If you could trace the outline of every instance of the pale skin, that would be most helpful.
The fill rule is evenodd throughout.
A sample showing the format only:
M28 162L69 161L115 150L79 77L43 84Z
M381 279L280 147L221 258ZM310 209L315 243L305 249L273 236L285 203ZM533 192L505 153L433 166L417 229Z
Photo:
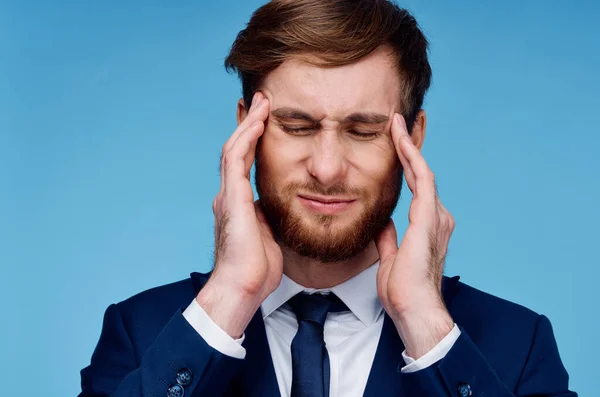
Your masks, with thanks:
M381 49L357 63L337 68L320 68L298 60L287 61L268 75L248 110L242 99L238 104L238 127L223 147L220 190L213 203L215 218L216 250L215 267L211 277L196 298L198 302L217 325L234 338L239 338L266 297L278 287L283 273L305 287L328 288L346 281L380 260L377 281L379 299L396 327L410 357L418 359L428 352L450 332L454 323L443 302L441 288L444 260L454 225L454 219L443 206L437 194L433 175L421 153L426 127L426 113L420 111L410 136L400 112L400 79L386 52ZM275 165L271 174L274 184L283 184L314 178L324 189L342 181L365 190L381 189L387 171L399 159L403 167L407 184L413 195L409 213L409 225L399 246L394 224L391 220L382 233L362 252L347 261L326 264L297 255L276 242L263 215L254 199L249 175L255 156L257 142L261 135L264 162ZM276 117L273 112L284 108L299 109L319 121L319 127L296 133L285 132L282 127L307 128L306 120ZM346 123L347 116L358 111L386 116L376 124ZM336 222L341 229L364 208L363 198L354 196L355 202ZM305 226L315 233L324 233L307 215ZM301 214L308 210L294 200L291 208ZM357 137L353 131L374 134L366 137Z

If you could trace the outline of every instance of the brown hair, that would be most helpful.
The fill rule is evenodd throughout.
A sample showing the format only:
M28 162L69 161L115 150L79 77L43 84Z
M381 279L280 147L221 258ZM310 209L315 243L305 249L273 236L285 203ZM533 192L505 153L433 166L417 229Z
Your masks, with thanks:
M226 71L237 72L242 84L242 94L246 104L250 104L253 95L265 76L285 61L295 56L314 55L309 62L322 67L342 66L356 62L381 46L386 45L392 48L404 86L401 101L402 107L401 111L407 122L408 130L411 131L418 111L422 107L424 96L431 83L431 69L427 54L428 43L413 16L407 11L387 0L272 0L255 11L245 29L239 32L225 61Z

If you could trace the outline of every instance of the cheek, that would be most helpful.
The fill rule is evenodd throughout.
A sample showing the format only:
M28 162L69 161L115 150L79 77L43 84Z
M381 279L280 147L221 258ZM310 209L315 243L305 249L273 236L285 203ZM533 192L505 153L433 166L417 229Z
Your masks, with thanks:
M268 148L269 153L274 157L274 160L281 164L293 164L301 161L310 153L311 145L311 140L304 137L293 136L282 131L278 128L271 124L269 124L262 137L263 147Z
M353 166L370 184L377 185L384 183L389 176L391 172L399 163L395 149L391 144L391 140L380 139L372 142L357 142L353 145L351 154L349 160Z
M268 172L270 176L278 181L291 174L293 169L301 161L303 152L302 145L298 140L291 136L282 133L276 129L268 127L261 138L261 159L264 166L268 168Z

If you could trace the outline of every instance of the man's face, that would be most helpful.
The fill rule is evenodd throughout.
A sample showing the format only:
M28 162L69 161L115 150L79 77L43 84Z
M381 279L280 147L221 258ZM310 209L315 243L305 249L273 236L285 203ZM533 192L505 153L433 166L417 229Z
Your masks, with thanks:
M270 115L257 149L255 180L262 208L278 240L288 248L300 255L325 262L335 262L349 259L361 252L388 221L397 203L401 189L402 171L390 134L391 121L394 113L400 111L400 79L389 55L385 51L379 50L354 64L333 68L320 68L297 59L287 61L268 75L260 89L270 101Z

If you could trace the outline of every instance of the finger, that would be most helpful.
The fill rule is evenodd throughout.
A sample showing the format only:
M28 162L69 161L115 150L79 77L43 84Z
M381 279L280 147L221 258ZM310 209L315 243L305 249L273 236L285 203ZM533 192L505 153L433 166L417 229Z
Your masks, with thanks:
M398 249L396 228L392 219L391 218L385 227L375 238L375 244L379 254L380 258L380 264L387 261L391 257L395 256Z
M226 153L221 154L220 166L221 184L221 191L225 185L225 168L227 162L231 163L232 157L236 155L230 153L235 147L240 137L246 134L256 132L255 130L262 127L264 130L264 123L260 121L257 121L243 130L239 132L238 138L229 149ZM244 157L245 163L249 153L253 155L255 149L255 144L253 148L249 148L251 149ZM235 150L239 151L239 148ZM242 145L244 143L239 143ZM250 163L251 166L251 160Z
M253 101L253 107L257 100L259 103L254 107L243 122L238 127L223 147L220 162L220 173L221 185L220 192L223 192L225 181L223 167L224 158L234 145L239 138L240 135L258 121L265 121L269 113L268 100L259 92L257 92ZM252 159L250 163L253 161L254 155L248 156Z
M258 107L253 110L240 125L226 144L223 149L222 157L226 155L235 145L240 136L258 122L263 123L263 128L269 112L268 100L265 97L258 106ZM251 166L254 159L254 154L256 145L254 144L246 158L246 163ZM221 172L221 183L223 187L224 181L223 172ZM254 119L254 123L248 123ZM245 125L245 128L239 128Z
M264 132L266 130L268 115L269 117L270 105L269 100L265 97L261 103L260 107L256 110L255 115L260 123L262 130L259 136L255 139L250 141L250 148L246 155L245 160L245 172L249 175L250 170L255 159L256 147L257 147L258 139Z
M246 117L239 125L223 147L223 153L227 153L231 148L241 133L243 131L251 125L258 120L266 120L269 111L264 109L264 108L268 101L266 97L260 92L256 92L254 97L250 108Z
M264 132L266 128L265 124L261 122L258 127L260 130L256 139L252 139L249 143L249 148L244 158L244 174L250 179L250 171L255 159L256 152L256 148L258 143L258 139Z
M252 116L248 115L247 119L252 117L253 122L248 126L255 124L258 120L264 127L269 114L269 102L267 98L264 98L255 110L253 111ZM235 146L236 142L243 133L243 131L238 133L236 139L231 147ZM252 159L254 158L252 155Z
M397 115L397 121L405 126L398 131L401 133L398 142L401 151L407 160L414 175L415 185L415 190L412 194L432 199L435 197L434 176L418 148L414 145L407 132L404 120L400 115Z
M251 117L249 117L251 113L254 114L254 110L259 107L263 99L261 91L256 91L252 99L249 107L247 116L237 127L232 134L224 144L222 152L223 154L227 153L241 132L247 128L253 122Z
M403 168L406 181L409 188L414 196L416 189L416 179L414 173L408 160L403 154L399 144L397 150L399 158Z
M408 136L408 132L405 124L400 122L396 115L393 119L391 129L392 140L398 156L402 165L404 172L406 181L409 188L413 194L416 188L416 183L414 173L409 163L401 149L400 141L404 135Z
M224 157L223 164L224 182L226 191L233 190L231 195L236 196L236 192L240 181L244 181L245 184L249 184L249 175L252 162L247 159L255 150L258 139L264 132L264 123L261 121L257 121L241 133L235 144ZM230 197L228 193L226 197Z
M240 134L238 138L225 157L224 163L228 162L236 166L241 165L240 169L243 175L249 176L250 168L252 164L253 158L249 159L247 158L254 153L258 139L264 133L265 126L262 121L257 121L243 131Z
M223 145L223 147L221 150L221 156L219 160L219 174L221 178L221 185L218 193L222 193L225 186L225 182L223 172L223 158L237 139L240 133L248 127L251 119L250 112L254 113L253 109L257 108L260 103L262 98L262 94L260 91L256 91L250 103L250 107L248 110L248 116L239 124L235 130Z

